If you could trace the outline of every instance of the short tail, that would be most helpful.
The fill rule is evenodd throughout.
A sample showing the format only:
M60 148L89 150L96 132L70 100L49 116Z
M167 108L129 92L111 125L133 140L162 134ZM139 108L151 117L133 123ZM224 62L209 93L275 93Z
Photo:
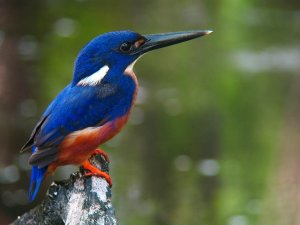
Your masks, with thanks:
M41 184L44 178L48 167L47 166L45 167L40 168L37 166L32 166L31 179L30 179L29 196L30 201L32 201L35 199ZM35 147L33 147L32 150L32 152L35 152Z

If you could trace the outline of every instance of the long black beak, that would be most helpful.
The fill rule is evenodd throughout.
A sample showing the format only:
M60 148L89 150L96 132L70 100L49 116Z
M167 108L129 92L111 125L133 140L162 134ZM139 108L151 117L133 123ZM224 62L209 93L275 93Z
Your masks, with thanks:
M157 49L176 44L183 42L203 36L212 33L212 31L208 30L196 30L194 31L187 31L175 32L158 34L143 35L146 39L145 43L138 48L134 53L134 54L139 53L144 53L152 50Z

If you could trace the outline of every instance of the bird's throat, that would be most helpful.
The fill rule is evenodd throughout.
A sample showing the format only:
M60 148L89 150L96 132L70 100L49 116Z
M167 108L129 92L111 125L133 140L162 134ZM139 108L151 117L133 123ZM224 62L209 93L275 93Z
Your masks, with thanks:
M143 56L139 56L138 58L129 65L127 67L124 72L125 74L129 74L133 73L134 74L133 70L135 63Z
M131 107L129 111L129 115L130 114L136 101L138 93L138 87L139 87L137 78L133 70L134 65L138 60L138 59L142 57L141 56L138 58L128 66L127 67L124 71L124 75L126 76L130 76L133 81L134 81L135 85L135 89L134 93Z

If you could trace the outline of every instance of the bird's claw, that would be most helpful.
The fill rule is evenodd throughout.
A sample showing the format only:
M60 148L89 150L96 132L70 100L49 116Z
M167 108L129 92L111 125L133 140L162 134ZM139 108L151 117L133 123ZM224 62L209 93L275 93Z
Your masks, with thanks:
M112 180L108 173L102 171L94 166L87 160L82 165L83 168L85 169L84 174L85 177L95 176L104 178L110 186L111 188L112 186Z

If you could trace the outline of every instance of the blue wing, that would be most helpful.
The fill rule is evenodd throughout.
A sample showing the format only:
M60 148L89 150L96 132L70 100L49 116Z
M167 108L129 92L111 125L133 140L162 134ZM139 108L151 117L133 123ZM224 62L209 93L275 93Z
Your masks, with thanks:
M48 165L57 158L58 148L59 145L67 135L73 132L89 127L101 126L105 123L123 115L128 112L131 106L134 92L134 87L130 88L124 88L119 85L113 84L100 84L102 85L97 87L67 86L50 105L43 115L40 121L35 128L29 140L22 149L26 150L36 146L36 150L29 159L30 164L42 168Z
M67 135L73 132L89 127L101 126L103 124L127 113L131 106L136 86L133 80L127 76L123 76L121 85L117 82L113 84L100 84L95 87L67 86L56 98L49 106L44 113L34 129L27 143L23 146L21 151L32 149L32 154L29 161L32 166L32 171L29 192L29 198L33 201L37 194L42 181L46 173L48 167L57 157L59 145Z

